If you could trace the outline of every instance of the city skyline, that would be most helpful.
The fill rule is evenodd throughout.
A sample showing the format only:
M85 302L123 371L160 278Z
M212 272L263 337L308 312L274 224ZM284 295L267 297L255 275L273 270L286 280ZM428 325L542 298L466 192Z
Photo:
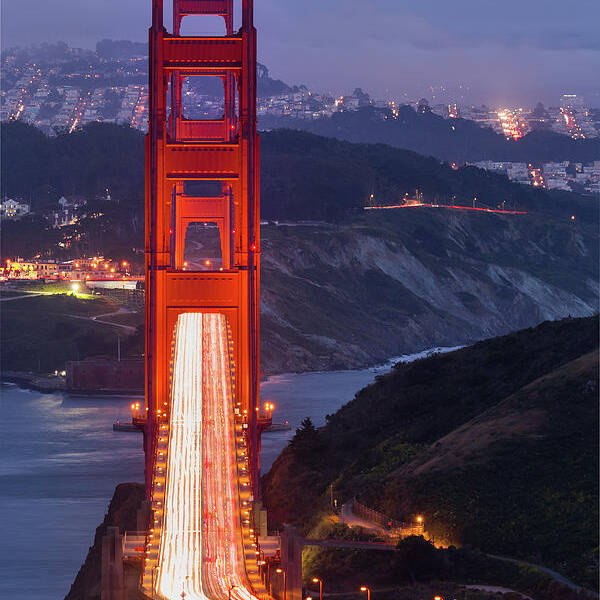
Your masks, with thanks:
M259 47L259 60L268 66L273 75L292 84L304 83L313 89L338 93L360 86L377 98L388 99L419 95L434 99L443 95L443 87L454 88L451 93L458 98L462 93L465 101L499 104L519 104L555 101L563 93L571 92L583 95L590 106L600 106L600 88L593 80L592 73L600 71L600 45L593 27L600 18L600 3L583 0L565 16L564 8L533 0L524 5L512 0L499 5L464 0L436 6L435 12L410 0L400 6L387 0L377 0L368 7L353 1L322 3L310 0L300 7L264 0L255 7L257 23L263 33ZM91 48L102 38L146 41L150 8L140 0L108 1L101 5L90 3L82 15L81 4L71 0L58 0L49 8L8 0L2 4L2 47L64 41L73 46ZM210 21L206 34L216 27ZM170 27L167 6L165 24Z

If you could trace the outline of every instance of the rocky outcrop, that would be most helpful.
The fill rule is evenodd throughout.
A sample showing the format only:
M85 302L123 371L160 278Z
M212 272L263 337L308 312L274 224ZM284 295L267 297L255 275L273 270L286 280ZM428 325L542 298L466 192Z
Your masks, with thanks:
M144 485L135 483L124 483L117 486L103 522L96 530L93 545L90 547L86 558L64 600L100 600L101 590L101 571L102 541L108 527L118 527L121 533L135 530L137 523L137 512L145 496Z

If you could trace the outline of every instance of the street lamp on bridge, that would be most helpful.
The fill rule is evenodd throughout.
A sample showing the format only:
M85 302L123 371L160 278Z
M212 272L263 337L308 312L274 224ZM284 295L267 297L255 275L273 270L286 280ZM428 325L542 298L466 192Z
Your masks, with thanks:
M323 583L322 579L315 577L311 580L315 583L319 583L319 599L322 600L323 600Z
M370 600L371 596L371 592L370 588L365 586L361 586L360 589L361 592L366 592L367 594L367 600Z
M278 568L277 570L276 568L276 573L281 574L283 574L283 600L287 600L286 579L286 572L284 569Z

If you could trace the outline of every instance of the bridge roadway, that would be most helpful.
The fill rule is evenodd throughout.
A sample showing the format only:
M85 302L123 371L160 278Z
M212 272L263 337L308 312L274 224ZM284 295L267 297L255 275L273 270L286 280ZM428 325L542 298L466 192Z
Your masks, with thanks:
M249 518L250 490L246 448L241 423L236 423L233 402L228 331L224 314L185 313L179 316L176 327L173 363L171 407L167 448L166 477L155 479L157 486L164 485L164 510L157 557L153 579L156 595L167 600L180 600L184 591L186 600L254 600L261 595L258 577L253 577L252 586L246 571L256 572L256 548L251 544L252 534Z

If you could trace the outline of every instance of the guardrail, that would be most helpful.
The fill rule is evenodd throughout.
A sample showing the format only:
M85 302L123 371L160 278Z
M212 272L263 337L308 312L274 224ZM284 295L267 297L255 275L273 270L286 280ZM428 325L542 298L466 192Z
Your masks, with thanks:
M399 537L406 537L410 535L415 535L419 536L424 534L424 525L421 523L417 523L395 520L380 512L366 506L361 503L354 497L351 502L352 512L363 519L389 531L390 536Z

